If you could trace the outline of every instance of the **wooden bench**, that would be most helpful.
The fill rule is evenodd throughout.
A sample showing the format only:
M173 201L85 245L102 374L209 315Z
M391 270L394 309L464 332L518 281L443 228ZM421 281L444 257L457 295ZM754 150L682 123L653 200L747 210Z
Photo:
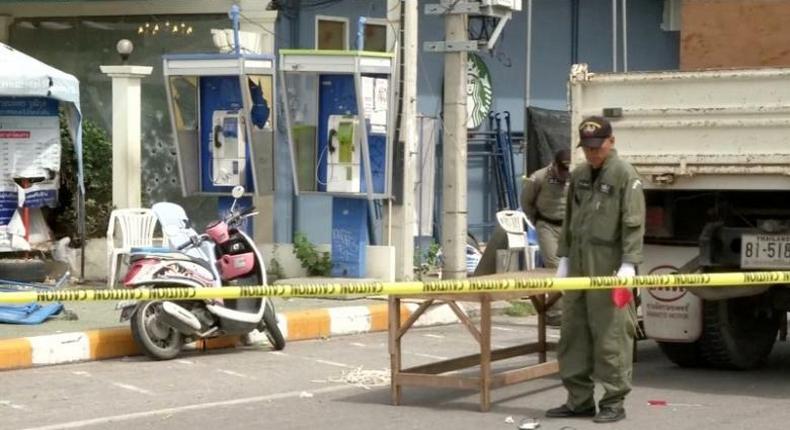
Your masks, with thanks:
M557 361L547 361L547 351L556 349L556 343L547 342L545 313L561 296L555 293L550 295L544 292L525 293L521 292L491 292L493 293L389 296L389 347L391 370L391 399L394 406L400 404L402 386L438 387L479 390L481 411L489 411L491 402L490 389L526 381L559 372ZM479 344L479 353L403 369L401 343L403 337L423 313L431 306L445 302L453 311ZM538 313L538 340L506 348L491 350L491 305L493 301L518 299L529 297ZM507 371L492 372L491 362L537 353L538 363ZM539 269L534 271L483 276L475 279L496 279L520 277L553 277L553 271ZM474 302L480 304L480 328L475 324L459 306L457 302ZM401 322L400 306L402 299L419 299L424 300L405 322ZM480 365L479 376L469 376L447 373Z

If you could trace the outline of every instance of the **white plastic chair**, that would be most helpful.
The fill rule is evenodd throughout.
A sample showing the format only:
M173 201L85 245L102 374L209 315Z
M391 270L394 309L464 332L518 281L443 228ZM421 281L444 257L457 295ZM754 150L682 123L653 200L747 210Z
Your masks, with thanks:
M186 213L182 207L176 204L168 202L155 203L151 208L160 223L163 235L163 246L168 246L173 249L190 241L190 238L199 234L189 225L189 220ZM209 242L204 242L199 248L191 247L182 252L192 257L199 258L209 262L213 261L208 256L213 255L213 251Z
M507 235L509 252L506 267L510 267L510 260L513 254L523 251L525 256L526 270L533 270L535 267L536 254L539 247L529 244L525 229L525 225L530 229L534 230L534 227L529 220L524 212L513 210L504 210L497 212L496 217L499 224L505 231Z
M107 282L108 288L114 288L120 256L129 253L132 247L152 247L154 243L154 235L157 219L151 209L140 208L113 210L110 217L107 233L108 276ZM118 244L116 244L116 223L119 227Z

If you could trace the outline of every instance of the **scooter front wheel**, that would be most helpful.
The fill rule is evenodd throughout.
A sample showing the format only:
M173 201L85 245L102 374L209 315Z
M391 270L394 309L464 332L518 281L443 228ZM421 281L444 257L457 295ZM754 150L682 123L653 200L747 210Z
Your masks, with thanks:
M179 354L183 346L183 335L172 327L164 324L159 317L161 310L162 303L157 301L142 302L138 308L132 316L130 320L132 336L138 346L148 357L157 360L166 360L174 358Z
M282 333L277 323L275 308L270 298L265 298L265 307L263 317L263 322L265 325L264 332L266 335L273 348L278 351L284 349L286 342Z

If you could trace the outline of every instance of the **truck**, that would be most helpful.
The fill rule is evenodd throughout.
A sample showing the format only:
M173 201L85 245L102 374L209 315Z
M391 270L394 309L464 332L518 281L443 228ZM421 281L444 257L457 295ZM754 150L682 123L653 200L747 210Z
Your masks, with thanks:
M674 273L706 273L773 270L790 270L790 68L608 73L592 73L585 64L572 65L569 83L572 147L578 140L577 127L585 116L600 115L611 120L618 155L634 165L644 184L646 204L645 262L639 266L639 274ZM640 313L646 336L657 341L663 353L679 366L749 369L763 364L778 338L786 338L787 314L790 309L790 285L777 284L760 286L654 288L640 292ZM574 163L584 159L581 151L574 152Z

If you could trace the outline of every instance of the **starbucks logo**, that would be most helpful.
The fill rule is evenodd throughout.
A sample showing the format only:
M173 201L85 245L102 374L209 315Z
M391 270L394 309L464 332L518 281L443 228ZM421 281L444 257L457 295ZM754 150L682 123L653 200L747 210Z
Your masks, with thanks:
M468 53L467 70L467 85L466 89L467 99L467 129L475 129L479 127L487 117L492 105L493 96L489 70L484 62L477 54Z

